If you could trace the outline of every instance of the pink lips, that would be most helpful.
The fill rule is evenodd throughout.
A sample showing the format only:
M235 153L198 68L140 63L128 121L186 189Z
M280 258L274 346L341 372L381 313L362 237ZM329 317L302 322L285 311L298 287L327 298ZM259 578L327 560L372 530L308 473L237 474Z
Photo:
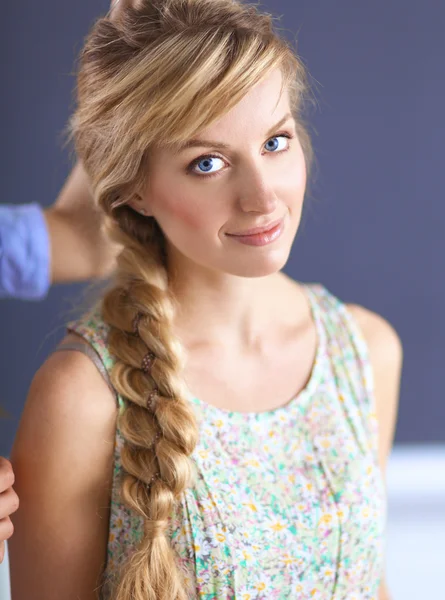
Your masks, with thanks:
M263 227L259 227L234 234L227 234L228 236L241 243L252 246L263 246L271 243L280 237L284 229L284 218L281 219Z

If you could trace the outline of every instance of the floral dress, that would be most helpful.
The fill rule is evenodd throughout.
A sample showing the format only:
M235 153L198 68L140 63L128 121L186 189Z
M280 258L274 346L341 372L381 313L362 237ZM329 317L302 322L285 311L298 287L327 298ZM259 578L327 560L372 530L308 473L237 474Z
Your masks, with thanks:
M184 493L172 516L170 533L171 543L190 578L194 598L205 600L313 600L376 600L383 572L384 538L386 519L386 497L383 479L378 463L378 433L371 367L365 342L356 322L344 304L320 284L302 284L308 298L318 335L318 349L309 382L301 392L284 406L262 413L244 413L222 410L191 397L200 427L199 442L192 456L198 475L195 485ZM121 502L120 493L122 436L117 428L107 561L102 598L109 600L113 583L143 535L143 521ZM107 346L107 328L97 307L80 320L72 323L68 327L89 342L89 354L110 384L107 375L114 363ZM125 410L124 399L115 393L121 410ZM85 349L85 344L73 345L73 349Z

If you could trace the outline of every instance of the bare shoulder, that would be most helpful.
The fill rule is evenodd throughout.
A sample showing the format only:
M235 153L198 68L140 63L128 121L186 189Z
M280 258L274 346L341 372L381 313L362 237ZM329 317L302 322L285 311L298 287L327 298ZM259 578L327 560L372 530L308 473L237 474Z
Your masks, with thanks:
M69 425L70 429L81 423L87 427L106 427L105 422L114 419L117 411L116 402L107 384L90 358L82 352L66 350L62 352L53 352L37 372L32 382L24 411L37 409L39 416L45 414L46 418L56 419L60 427L66 421ZM82 339L77 336L68 335L62 343L74 339Z
M95 467L91 458L109 454L108 448L114 440L117 412L116 402L107 384L90 358L81 352L67 350L62 352L54 352L37 372L31 384L14 444L12 457L15 462L24 460L28 466L35 462L40 464L40 455L47 453L46 473L50 466L56 470L63 467L65 461L70 462L70 476L84 476ZM80 465L83 460L85 463L78 474L74 468L75 465ZM32 448L39 448L39 452L27 452Z
M400 383L403 360L403 347L398 333L390 323L380 315L361 306L348 304L347 309L355 319L366 341L373 373L377 416L379 427L379 451L381 468L384 472L392 444L396 425L399 399Z
M346 304L348 311L352 314L360 328L366 340L371 357L371 361L377 364L377 362L398 364L403 358L403 347L399 336L396 330L384 317L362 306L354 304Z
M89 600L97 597L95 590L100 580L106 556L117 408L113 395L92 361L85 355L76 351L64 351L52 354L36 374L31 385L14 444L11 459L16 477L15 488L20 500L20 507L13 519L15 531L10 543L11 573L13 597L19 599L32 597L38 600L46 600L83 598Z

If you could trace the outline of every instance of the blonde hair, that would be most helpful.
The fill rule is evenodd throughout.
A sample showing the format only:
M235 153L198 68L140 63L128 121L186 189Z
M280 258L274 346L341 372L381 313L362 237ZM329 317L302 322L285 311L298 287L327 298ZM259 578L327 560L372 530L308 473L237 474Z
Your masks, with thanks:
M198 427L181 375L183 363L180 346L173 336L174 299L170 292L164 235L154 219L142 217L127 205L143 187L147 176L148 149L155 144L179 145L225 114L274 69L281 68L285 88L289 90L307 163L311 160L310 141L299 118L306 85L304 68L287 43L274 32L272 18L253 7L233 0L141 0L136 8L125 9L115 21L103 17L94 26L81 53L78 80L78 106L71 123L77 151L91 179L96 203L106 212L109 235L122 247L112 288L105 295L102 302L103 319L110 326L109 349L116 361L111 374L116 391L125 399L125 409L119 416L118 424L125 441L122 456L123 471L122 498L129 507L143 517L145 526L143 539L122 573L114 591L115 600L182 600L188 597L185 580L168 539L168 525L175 503L193 480L192 453L198 440Z

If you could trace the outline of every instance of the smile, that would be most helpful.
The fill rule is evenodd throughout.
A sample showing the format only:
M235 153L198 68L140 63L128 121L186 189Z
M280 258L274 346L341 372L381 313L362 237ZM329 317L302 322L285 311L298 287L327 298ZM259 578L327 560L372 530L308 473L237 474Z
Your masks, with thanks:
M276 221L266 226L254 228L246 231L234 234L225 234L234 240L246 245L255 246L265 246L275 241L280 237L284 230L284 217L278 221Z

